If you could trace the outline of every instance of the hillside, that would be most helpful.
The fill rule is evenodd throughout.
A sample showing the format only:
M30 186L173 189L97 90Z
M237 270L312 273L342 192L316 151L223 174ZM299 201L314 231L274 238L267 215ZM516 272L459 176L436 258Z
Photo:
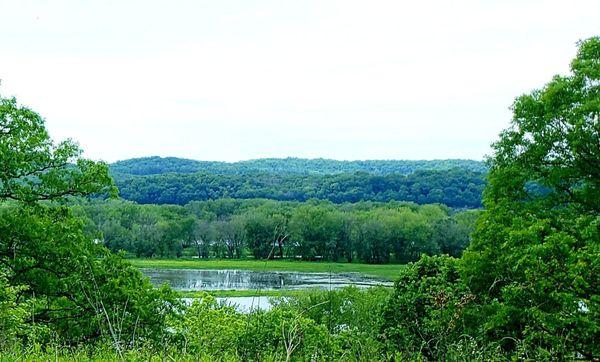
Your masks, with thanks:
M435 160L383 160L345 161L317 158L319 159L287 158L270 158L250 160L235 162L201 161L172 157L153 157L136 158L119 161L109 165L112 173L119 173L137 175L149 175L171 173L194 173L202 171L213 174L237 174L255 171L282 174L308 174L325 175L347 173L364 172L375 175L403 174L407 175L420 170L448 170L456 168L477 172L486 172L487 168L482 161L457 159Z
M440 203L457 208L480 208L482 193L485 183L486 168L482 162L467 160L400 161L340 161L320 159L262 159L232 163L201 161L173 158L148 157L117 162L109 166L122 198L144 204L185 204L189 202L227 198L245 199L260 198L287 201L305 201L312 198L331 201L335 203L366 201L408 201L421 204Z

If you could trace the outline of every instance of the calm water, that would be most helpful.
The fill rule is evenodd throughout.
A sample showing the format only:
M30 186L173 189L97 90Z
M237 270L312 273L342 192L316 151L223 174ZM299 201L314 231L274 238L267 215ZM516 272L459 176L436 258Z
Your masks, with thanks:
M228 290L281 289L333 288L339 288L352 285L360 287L365 287L379 285L392 285L392 283L374 278L368 277L358 273L346 273L342 274L266 271L231 270L202 270L180 269L142 269L143 273L148 276L153 284L158 285L166 283L176 290L184 291L205 290Z
M392 286L391 282L365 276L359 273L346 273L342 274L266 271L231 270L203 270L181 269L147 269L140 269L156 286L166 283L176 290L185 291L208 290L267 290L278 289L339 288L352 285L360 287L366 287L379 285ZM235 307L240 311L246 313L255 309L270 309L269 297L262 296L258 297L230 297L217 299ZM183 298L187 303L191 303L192 298Z

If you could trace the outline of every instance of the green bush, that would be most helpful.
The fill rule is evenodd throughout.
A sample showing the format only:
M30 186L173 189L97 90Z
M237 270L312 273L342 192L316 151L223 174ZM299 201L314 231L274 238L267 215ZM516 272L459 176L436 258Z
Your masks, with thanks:
M275 307L268 311L258 311L248 315L246 321L240 341L239 350L243 360L261 360L266 356L274 354L280 358L286 359L292 356L302 356L319 360L327 356L331 350L330 340L326 327L317 323L313 320L287 308Z
M243 331L245 323L245 316L236 311L234 307L219 304L213 296L205 294L194 301L185 311L181 318L172 326L177 336L180 337L186 350L193 353L220 354L220 353L233 354L237 352L238 343Z
M437 256L433 257L423 256L418 262L410 264L401 271L399 279L395 283L394 292L384 310L383 315L382 339L389 351L399 351L404 354L413 355L422 354L425 358L438 359L445 359L449 344L458 342L467 334L471 333L469 309L473 304L474 297L460 279L458 271L458 260L447 256Z

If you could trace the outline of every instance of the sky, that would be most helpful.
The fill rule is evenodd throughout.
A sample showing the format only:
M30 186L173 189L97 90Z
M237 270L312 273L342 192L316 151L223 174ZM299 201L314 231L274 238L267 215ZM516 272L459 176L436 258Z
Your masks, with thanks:
M600 34L600 1L507 0L503 1L354 1L350 0L258 1L130 1L124 0L84 1L0 1L0 95L14 97L43 116L54 140L73 139L80 143L86 157L111 162L127 158L157 155L206 160L233 161L269 157L331 158L344 160L369 159L409 159L484 158L500 131L508 126L511 118L510 106L516 96L542 86L556 74L567 74L579 40Z

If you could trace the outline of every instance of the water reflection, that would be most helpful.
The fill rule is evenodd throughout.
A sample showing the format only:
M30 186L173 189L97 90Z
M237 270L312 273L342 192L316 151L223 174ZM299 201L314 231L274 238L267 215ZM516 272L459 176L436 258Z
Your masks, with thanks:
M365 276L358 273L349 273L339 274L266 271L230 270L201 270L179 269L142 269L143 273L148 276L153 284L158 285L166 283L176 290L186 291L201 290L241 290L264 289L295 289L318 288L339 288L352 285L360 287L365 287L379 285L392 285L392 283Z

